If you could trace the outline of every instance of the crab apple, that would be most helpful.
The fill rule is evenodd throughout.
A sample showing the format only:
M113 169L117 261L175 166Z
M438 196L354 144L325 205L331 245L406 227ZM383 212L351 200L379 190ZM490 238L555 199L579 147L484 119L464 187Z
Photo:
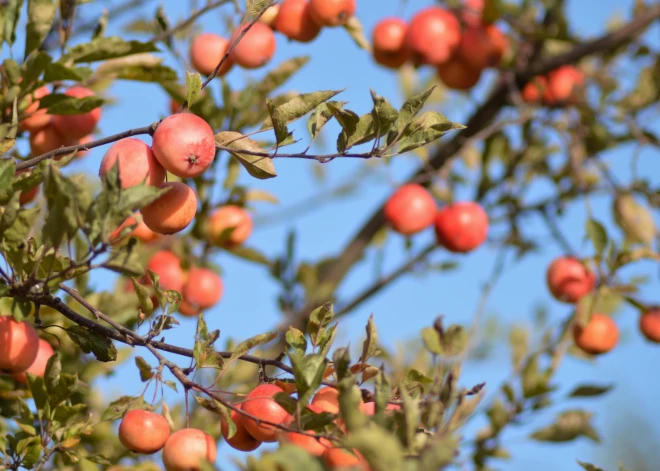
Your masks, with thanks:
M87 135L82 138L78 141L78 145L84 145L94 141L94 139L93 135ZM76 158L81 158L86 156L89 152L89 150L85 150L79 149L76 155Z
M272 58L276 49L276 39L271 28L264 24L257 22L248 30L231 52L231 56L234 62L245 69L257 69L267 64ZM235 30L230 40L232 44L236 41L241 33L250 26L245 24Z
M280 435L279 439L281 443L289 443L304 449L310 454L314 456L322 456L328 446L315 437L297 432L285 432ZM307 408L316 414L324 412L323 408L313 404L308 404Z
M120 424L118 432L119 439L123 446L136 453L145 454L153 454L163 448L170 435L170 428L168 422L163 416L153 412L136 409L128 412L124 415Z
M22 191L19 197L19 204L24 205L28 204L33 201L36 197L38 193L40 184L37 184L35 187L27 191ZM23 173L30 173L30 169L17 170L15 175L17 176Z
M26 321L18 322L11 316L0 316L0 370L11 374L24 372L32 365L37 357L39 346L39 338L37 333L33 326Z
M215 157L215 140L212 128L205 120L191 113L177 113L165 118L157 127L153 135L152 148L157 159L165 169L180 178L193 178L198 176L211 165Z
M203 33L196 37L191 43L189 52L192 65L196 71L203 75L209 76L212 75L215 69L227 52L230 46L230 42L225 38L213 33ZM223 65L219 70L217 76L223 76L230 71L233 65L231 58L227 58Z
M163 463L167 471L199 471L204 460L210 463L214 463L217 456L217 446L215 440L210 435L199 429L185 428L171 434L164 446L162 454Z
M169 190L157 199L145 207L141 209L145 225L151 230L159 234L168 235L180 232L186 228L191 223L195 216L198 202L195 193L190 187L183 183L179 182L166 182L160 188L169 188Z
M321 26L312 19L310 13L310 3L306 0L285 0L280 4L279 12L275 21L275 30L292 40L304 43L310 42L318 36L321 30Z
M242 410L258 419L277 424L287 424L291 419L291 415L275 401L272 397L278 393L285 392L282 388L272 384L262 384L253 389L246 397L242 405ZM247 417L242 418L245 427L249 433L256 439L263 442L273 442L277 441L277 437L278 429L271 425L259 423L252 419Z
M47 114L47 109L39 109L40 99L51 93L47 86L42 86L37 89L28 96L29 105L23 113L31 115L19 123L19 129L33 132L43 128L49 124L51 120L51 115Z
M52 151L61 147L75 144L76 141L68 138L60 134L53 125L48 125L38 130L30 133L29 138L29 142L32 155L37 156Z
M356 0L310 0L310 11L312 19L318 24L322 26L334 27L344 25L350 17L354 16L356 9Z
M406 45L405 40L408 28L407 24L403 19L396 17L390 17L382 20L377 24L372 33L373 52L375 61L379 64L389 68L396 69L402 66L410 58L410 52Z
M118 165L118 171L121 184L121 188L128 188L145 183L149 185L158 187L161 186L165 179L166 172L155 156L150 146L138 139L130 137L115 142L107 151L101 161L99 175L103 182L113 166Z
M170 251L166 250L161 250L152 255L146 266L146 270L150 270L159 275L159 284L163 289L181 292L185 281L185 273L181 267L179 257Z
M546 280L548 288L554 298L562 302L574 304L578 302L582 297L594 290L596 283L596 279L595 274L586 268L578 259L568 256L555 258L548 268L546 274Z
M619 337L619 333L617 325L609 316L595 312L585 327L575 324L573 325L573 333L575 344L582 350L590 354L595 355L606 353L612 350L618 342Z
M457 54L459 54L462 60L474 69L482 69L498 65L501 61L508 45L508 41L506 37L496 25L480 25L468 27L463 33Z
M375 414L375 402L366 402L365 404L364 411L365 415L371 416ZM389 402L386 406L386 412L388 411L401 410L401 406L397 404L389 404Z
M334 414L338 414L340 410L339 405L339 391L335 388L328 386L319 389L312 399L311 404L317 406L323 411ZM360 399L359 408L363 413L365 405L364 401Z
M437 210L437 205L432 195L423 187L417 184L406 184L397 189L388 200L384 207L384 216L389 225L397 232L407 236L417 233L432 225L434 221Z
M460 15L461 19L466 25L470 26L474 26L478 25L482 23L482 16L485 5L485 0L465 0L463 5L460 11Z
M178 309L178 313L186 317L196 317L202 312L201 308L190 303L183 299L179 305Z
M427 64L432 65L438 65L449 60L460 44L461 34L460 25L457 19L450 11L437 7L429 7L418 12L410 21L406 36L406 43L412 55L412 60L415 65Z
M478 83L483 69L473 67L464 61L463 57L458 55L453 57L448 61L437 66L438 77L448 88L458 90L468 90L472 88Z
M437 214L435 224L435 230L438 243L451 252L460 253L467 253L481 246L486 239L488 232L489 223L487 214L479 204L472 202L457 202L444 207Z
M370 468L367 462L361 454L357 450L353 450L354 455L346 449L337 447L329 447L324 452L322 456L327 466L331 469L360 469L364 471L368 471Z
M243 422L243 416L238 412L232 409L230 417L236 426L236 430L234 434L231 438L228 438L229 432L229 428L227 422L221 418L221 431L223 436L229 445L233 448L240 451L249 452L257 449L262 443L249 434ZM239 403L235 404L236 409L241 409L241 404Z
M275 24L280 10L280 5L274 5L268 8L267 8L265 12L261 15L258 21L270 27L275 30L276 30Z
M533 78L530 82L525 85L522 91L522 98L524 102L531 103L539 103L543 98L546 93L547 88L548 84L546 78L542 76L538 76Z
M129 216L117 229L110 234L109 240L113 245L119 242L124 238L132 236L145 243L149 243L159 239L161 235L154 232L148 228L141 217L137 218L134 216ZM120 237L122 231L128 227L133 227L132 231L121 238Z
M253 225L252 219L248 211L240 206L232 205L226 205L217 209L210 217L208 223L209 238L214 245L229 247L242 245L249 237L252 231Z
M219 302L222 296L224 288L222 280L219 275L211 270L203 268L193 268L188 273L187 280L182 289L182 296L185 301L193 306L202 310L210 308Z
M656 343L660 343L660 309L656 308L644 312L640 317L639 327L643 335L650 341Z
M45 373L48 360L54 353L52 346L46 341L39 338L37 355L32 364L28 367L26 371L13 375L14 380L20 383L27 384L27 373L41 377L43 377Z
M88 112L75 115L53 115L52 119L52 123L54 127L59 133L67 138L74 139L79 139L91 133L95 128L101 117L101 108L97 107ZM74 86L65 91L65 94L77 98L83 98L96 95L91 89L80 86Z
M547 77L547 86L544 97L548 104L553 104L570 102L570 99L573 95L575 90L583 85L585 80L584 74L578 69L573 66L562 66L549 73Z

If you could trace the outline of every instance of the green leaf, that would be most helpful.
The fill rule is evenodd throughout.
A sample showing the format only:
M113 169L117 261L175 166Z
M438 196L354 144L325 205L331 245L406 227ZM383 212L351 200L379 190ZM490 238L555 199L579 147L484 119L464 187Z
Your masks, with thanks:
M154 309L153 302L151 299L150 293L147 287L139 283L135 277L131 277L131 281L139 301L141 309L148 315L152 314Z
M117 352L115 347L111 340L93 332L88 329L81 326L73 326L67 329L67 333L71 340L79 346L84 353L93 353L98 360L104 362L111 362L117 360Z
M608 238L607 233L603 225L595 219L592 218L587 220L585 224L585 228L587 235L592 243L596 252L599 254L603 253L606 247L608 242Z
M58 115L75 115L87 113L103 105L104 101L101 97L91 96L81 98L77 98L69 95L53 93L46 96L40 99L40 109L46 108L49 114Z
M371 95L374 107L371 113L376 127L378 130L377 136L382 136L388 133L393 124L397 121L398 115L398 111L392 107L388 100L385 98L376 94L374 90L370 90Z
M318 345L319 337L322 332L330 323L334 317L333 302L327 302L315 309L310 315L307 327L307 331L314 346Z
M583 462L576 460L576 461L581 467L587 471L606 471L602 468L601 468L589 463Z
M553 424L542 428L532 433L530 436L533 440L558 443L571 441L579 437L584 436L596 442L600 441L590 422L592 414L582 410L569 410L559 414Z
M365 326L366 334L366 338L363 343L362 354L360 360L362 363L366 363L371 357L375 355L378 341L378 335L376 327L373 321L374 316L371 314L368 321L366 328Z
M253 248L243 245L242 246L228 247L224 248L225 251L241 259L256 263L267 266L270 266L270 260L261 252Z
M274 106L272 100L267 100L266 104L274 130L277 145L279 145L288 138L291 134L288 130L286 123L283 122L280 111L278 107Z
M279 118L283 124L287 124L300 118L316 108L320 104L342 92L344 90L327 90L303 94L299 95L276 107L276 109L279 114ZM271 118L268 118L261 127L260 130L266 130L274 127Z
M201 77L199 73L186 71L186 98L188 102L188 107L192 106L195 102L201 93L202 87L202 81Z
M454 436L446 434L437 434L428 442L426 447L420 458L420 469L425 470L430 470L443 469L455 461L459 446L459 440Z
M328 362L326 358L317 354L312 354L302 357L290 351L289 355L294 373L295 381L300 404L303 406L307 404L316 390L320 385Z
M338 378L341 380L349 375L350 358L349 353L347 348L341 347L342 348L337 348L333 354L333 365Z
M139 54L113 59L103 62L97 69L97 75L117 79L166 84L176 82L178 78L176 71L168 66L162 64L163 60L162 58L150 53Z
M135 362L139 370L140 374L140 378L142 382L147 381L153 377L154 377L154 373L152 368L143 357L139 356L135 357Z
M431 327L426 327L421 331L422 340L427 350L433 354L437 355L441 355L443 351L440 341L440 337L438 332L435 328Z
M326 103L322 103L317 106L311 114L307 123L307 128L313 141L316 138L322 129L334 116L328 105L331 105L338 109L342 109L347 102L339 101L329 101Z
M72 374L61 374L58 382L52 394L49 395L49 402L52 408L54 408L71 397L76 392L78 385L78 378L77 374Z
M260 334L255 336L242 342L236 346L230 358L228 363L232 362L246 354L251 350L255 348L268 343L277 337L277 332L268 332L270 333Z
M342 130L337 139L337 151L341 153L345 151L349 146L349 139L358 133L358 127L361 119L355 112L334 106L333 104L329 103L328 107L342 128ZM363 122L361 126L360 132L366 132L366 126L369 126Z
M290 348L294 351L294 353L300 356L304 356L306 352L307 346L307 341L303 332L296 328L292 326L290 326L286 334L286 342Z
M11 46L16 38L16 28L24 1L22 0L8 0L4 2L0 8L0 39L2 39Z
M44 185L44 194L46 198L48 206L48 211L43 229L44 241L57 248L63 241L72 239L78 229L78 225L82 218L79 211L78 189L72 180L61 174L60 170L53 165L50 165L47 170Z
M339 394L338 398L341 415L346 425L347 432L349 436L361 429L365 428L371 423L367 416L359 409L362 402L362 396L360 388L355 383L357 378L353 375L345 377L338 382L337 387Z
M576 387L569 395L569 397L592 397L599 396L605 394L614 388L614 384L604 385L596 385L587 384Z
M35 49L39 48L48 34L55 18L56 10L56 5L54 0L28 0L28 9L27 7L28 21L26 27L26 35L25 54L26 56Z
M2 159L0 162L0 189L4 190L5 189L9 188L13 181L16 172L15 167L15 161L12 159Z
M44 377L46 389L49 395L53 395L58 387L60 381L60 377L62 369L61 361L59 352L55 352L55 354L50 357L47 363Z
M460 325L455 324L446 329L441 337L441 343L444 356L456 356L461 354L467 346L468 340L468 332Z
M357 46L371 53L371 44L365 35L363 26L359 19L356 15L351 15L343 25L343 28L346 30Z
M231 131L221 131L215 135L216 146L230 148L229 152L241 163L251 176L260 179L266 179L275 177L277 175L273 161L270 157L262 155L254 155L242 152L240 151L246 151L264 154L264 150L254 141L237 132Z
M395 435L372 423L369 427L365 427L351 433L345 441L344 445L350 448L357 449L369 463L371 469L375 471L394 471L403 469L404 451L400 442Z
M44 379L38 376L34 375L30 373L26 373L27 381L28 386L30 390L36 406L38 410L43 410L48 402L49 399L45 384Z
M421 147L438 139L450 131L465 128L463 125L450 121L443 115L437 112L430 112L425 113L418 117L410 124L408 129L404 132L398 144L397 153L403 153Z
M44 82L49 83L60 81L69 80L80 82L87 80L93 73L92 69L85 67L75 67L55 62L56 63L49 63L45 68L44 79L43 77Z
M126 411L136 409L144 409L146 406L142 396L135 397L129 396L123 396L118 399L110 403L110 404L103 414L101 420L104 421L113 421L122 417Z
M73 47L68 52L61 57L58 62L63 63L75 62L73 63L104 61L109 59L127 56L134 54L146 52L160 52L156 45L150 42L143 43L138 41L126 41L119 37L100 37L89 42L80 44Z
M396 121L391 131L388 135L387 144L390 145L398 141L400 137L412 122L414 118L422 108L436 87L434 86L419 94L412 96L405 101L400 110Z

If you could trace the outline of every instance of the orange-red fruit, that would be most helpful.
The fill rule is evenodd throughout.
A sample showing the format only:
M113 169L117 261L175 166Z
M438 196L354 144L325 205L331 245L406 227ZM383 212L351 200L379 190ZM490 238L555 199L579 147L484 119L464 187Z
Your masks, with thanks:
M552 104L569 102L576 89L584 84L584 74L578 69L573 66L563 66L547 74L547 86L544 97L548 104Z
M321 30L321 26L312 19L310 13L310 3L306 0L284 0L279 7L279 11L275 20L275 30L292 40L305 43L312 41L318 36Z
M78 141L78 145L82 145L87 144L93 141L94 139L93 135L87 135L82 138ZM89 150L78 150L77 155L76 153L76 158L81 158L85 156L89 153Z
M643 313L640 317L640 329L643 335L650 341L656 343L660 343L660 309L653 309Z
M216 245L228 247L242 245L249 237L252 231L253 225L252 219L248 211L241 207L233 205L227 205L219 208L210 216L208 224L208 231L210 240Z
M435 219L437 210L436 202L431 194L423 186L416 184L407 184L400 187L389 199L384 207L384 215L386 220L393 230L407 236L417 233L432 225Z
M522 98L524 102L531 103L537 103L541 101L546 93L547 87L547 82L546 78L542 76L534 77L530 82L528 82L525 86L522 91Z
M95 128L101 117L101 108L99 107L88 112L75 115L53 115L52 119L52 123L54 127L59 133L67 138L74 139L79 139L91 133ZM91 96L95 96L94 92L87 88L79 86L74 86L66 90L65 94L77 98L83 98Z
M163 416L156 413L142 410L131 410L124 415L120 424L118 432L119 439L123 446L136 453L145 454L153 454L163 448L170 435L170 428L168 422Z
M58 132L53 125L48 125L38 130L30 133L29 138L29 142L32 155L35 156L49 152L64 146L74 145L75 141L65 137Z
M327 466L331 469L360 469L366 471L370 469L367 462L361 454L357 450L353 450L354 454L343 448L327 448L323 454L323 458Z
M494 25L481 25L469 27L463 32L458 52L462 60L471 67L479 70L498 65L501 61L508 44L506 36Z
M166 170L181 178L192 178L198 176L211 165L215 157L215 141L213 130L205 120L191 113L178 113L165 118L157 127L153 135L152 148L157 159Z
M13 375L14 380L23 384L27 383L27 379L26 372L36 376L43 377L45 373L48 360L54 355L53 347L46 341L42 339L39 339L37 356L28 369L24 372Z
M198 429L186 428L172 433L165 443L162 454L163 463L167 471L196 471L201 469L201 464L205 461L211 463L215 462L217 455L217 445L213 438L208 434Z
M130 216L114 231L113 231L109 237L110 242L114 244L120 241L119 236L124 229L128 227L134 227L132 231L124 236L123 239L132 236L145 243L149 243L159 239L161 235L154 232L146 226L146 225L141 217L138 222L135 216Z
M594 290L596 283L596 279L595 274L586 268L580 261L572 257L566 256L555 259L548 268L546 275L547 286L553 297L562 302L569 303L576 303L584 296Z
M476 26L482 24L482 15L485 5L485 0L465 0L460 13L461 18L464 23L469 26Z
M412 19L409 25L406 37L406 43L411 52L413 63L417 65L427 64L438 65L449 60L459 45L461 36L460 25L456 17L450 12L438 7L429 7L418 12Z
M182 315L186 317L197 317L201 312L201 308L190 303L183 299L179 305L178 312Z
M267 64L272 58L275 52L276 46L276 40L272 29L263 23L257 22L249 30L241 39L231 52L231 56L234 62L245 69L254 69L259 68ZM230 40L232 44L250 24L245 24L236 29Z
M261 445L260 441L256 440L253 436L249 434L243 422L243 416L238 412L232 410L230 416L236 427L236 433L230 438L228 438L229 430L228 425L225 421L221 419L221 431L224 438L231 447L240 451L248 452L256 449ZM234 406L240 409L242 404L238 403Z
M331 27L340 26L346 23L348 19L354 15L356 10L356 0L310 0L310 13L313 20L319 25Z
M463 56L453 56L449 61L439 64L437 68L439 79L450 89L463 90L469 90L478 83L483 69L473 67L463 60Z
M371 416L375 414L375 402L368 402L366 403L365 404L364 411L365 415ZM397 404L389 404L389 402L386 406L386 411L401 410L401 406Z
M167 192L151 203L147 206L141 209L145 225L151 230L159 234L169 235L182 231L191 223L195 216L197 208L197 198L194 191L188 186L180 182L166 182L160 188L170 188Z
M40 99L51 93L47 86L43 86L32 92L33 93L27 96L30 103L23 113L31 115L19 123L20 129L32 132L36 131L48 125L51 119L51 115L47 114L47 109L39 109Z
M265 24L275 30L276 30L275 24L280 10L280 5L274 5L268 8L267 8L265 12L259 17L259 22Z
M180 265L180 259L172 252L166 250L162 250L152 255L147 264L145 269L150 270L159 275L159 285L166 290L173 290L181 292L185 281L185 275Z
M119 166L118 172L122 188L128 188L139 185L144 182L148 185L159 187L164 181L166 173L165 170L156 158L151 148L147 144L136 138L129 137L115 142L108 150L101 161L99 175L103 181L107 174L115 164Z
M210 308L219 302L223 294L224 289L222 280L219 275L209 269L201 268L194 268L189 271L187 280L183 287L182 296L184 300L202 310Z
M382 20L377 24L372 33L373 52L376 62L386 67L394 69L401 67L410 57L410 52L406 45L405 40L408 28L407 24L403 19L395 17L390 17Z
M335 388L327 386L319 389L312 399L311 404L318 407L323 411L333 414L337 414L340 412L339 403L339 391ZM359 409L364 412L365 404L363 400L360 398Z
M207 76L211 75L226 53L230 46L230 42L225 38L213 33L203 33L196 37L192 42L189 50L192 65L196 71L203 75ZM230 56L218 71L218 76L223 76L232 68L233 64Z
M603 314L594 313L586 326L582 327L575 323L573 329L574 341L579 348L588 353L594 355L606 353L612 350L618 342L619 337L619 333L617 325L610 317Z
M282 388L272 384L262 384L251 391L246 397L242 405L242 410L256 418L277 424L287 424L291 419L291 415L272 398L275 394L284 392ZM259 424L254 420L243 416L243 422L248 432L256 439L263 442L273 442L277 441L278 429L268 424Z
M325 451L329 446L315 437L296 432L286 432L280 435L280 442L288 443L303 448L309 453L314 456L322 456ZM316 414L324 413L324 409L314 404L310 404L306 407Z
M39 346L39 338L37 333L33 326L25 321L18 322L11 316L0 316L0 372L4 371L11 374L24 372L32 365L37 357Z
M435 223L435 230L438 243L451 252L462 253L467 253L479 247L486 240L488 232L488 216L479 204L472 202L457 202L444 207L438 212Z

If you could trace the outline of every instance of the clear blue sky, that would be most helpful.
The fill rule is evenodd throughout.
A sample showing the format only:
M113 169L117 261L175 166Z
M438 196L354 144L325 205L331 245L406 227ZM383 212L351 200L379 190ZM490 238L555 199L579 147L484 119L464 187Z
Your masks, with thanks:
M530 431L549 422L557 410L584 405L596 412L595 422L603 432L603 448L607 447L612 428L607 426L622 413L642 416L652 422L660 419L660 409L655 408L660 380L655 361L660 360L660 349L642 341L636 331L637 316L633 310L624 310L617 318L623 337L618 349L592 364L569 358L556 378L566 392L581 383L617 383L617 388L601 400L565 402L536 417L528 424L510 431L512 460L498 463L500 469L549 471L578 469L574 459L593 460L612 470L617 463L598 458L598 446L580 439L568 445L544 445L523 440ZM341 323L340 342L361 343L364 323L372 312L375 316L381 341L391 348L419 334L439 314L445 314L447 322L470 323L482 285L491 273L495 251L487 248L461 258L461 270L445 274L403 278L369 301ZM350 102L349 107L361 114L371 109L370 87L399 107L402 101L397 75L375 65L364 51L358 49L344 31L326 29L312 45L289 44L279 35L274 65L296 55L309 54L313 60L283 89L302 91L348 88L339 98ZM257 228L250 242L271 256L281 252L287 232L293 227L298 231L299 253L302 259L313 260L338 253L369 214L380 205L395 184L404 180L417 165L417 158L402 156L380 178L368 180L357 195L276 225ZM244 339L276 325L280 319L276 303L277 285L258 267L223 256L216 258L225 272L225 294L220 304L205 314L209 327L221 329L223 338ZM487 312L506 324L531 319L536 304L548 304L550 322L564 318L571 311L550 298L544 283L546 265L561 252L538 219L529 219L527 228L545 242L543 253L510 266L489 300ZM277 194L281 202L278 208L264 203L258 206L259 215L266 215L304 200L347 179L363 163L339 159L325 166L328 180L321 188L311 177L315 163L299 160L276 161L279 177L267 181L247 180L251 186ZM163 92L153 85L118 81L110 90L120 103L105 110L100 126L103 136L153 122L167 112L168 102ZM571 20L577 31L589 37L602 31L614 16L628 18L632 0L574 1L568 1ZM415 11L432 3L428 0L358 0L358 15L368 34L379 19L396 13L408 19ZM505 348L496 348L486 362L465 366L462 385L486 381L492 394L510 371L509 354ZM129 361L116 378L103 385L108 398L139 392L137 371ZM585 215L583 204L572 206L560 224L574 247L581 247ZM373 253L365 264L354 270L341 287L340 298L348 297L373 281ZM464 122L472 104L458 94L441 109L452 121ZM626 147L609 154L607 160L623 179L629 174L628 163L633 149ZM385 267L395 267L404 258L403 239L393 235L388 242ZM181 328L167 336L169 342L189 346L195 323L183 321ZM95 175L105 148L100 147L73 168ZM657 268L647 263L629 271L651 274L652 280L643 293L649 301L657 292ZM644 151L641 161L642 174L658 175L657 154ZM220 13L210 13L201 20L204 31L224 32ZM186 15L188 2L162 1L174 21ZM249 72L234 68L228 80L238 87L245 76L262 77L264 70ZM597 200L594 207L596 214L610 225L608 202ZM229 470L225 457L235 454L225 445L220 445L218 465ZM494 75L487 74L473 96L480 100ZM320 150L331 151L337 129L334 125L325 134L327 145ZM94 278L99 287L111 288L114 278L105 274ZM415 246L421 247L433 237L431 230L415 239ZM88 14L100 8L98 3L82 7ZM306 131L298 125L296 136L307 139ZM657 48L657 29L650 37ZM108 34L121 34L113 25Z

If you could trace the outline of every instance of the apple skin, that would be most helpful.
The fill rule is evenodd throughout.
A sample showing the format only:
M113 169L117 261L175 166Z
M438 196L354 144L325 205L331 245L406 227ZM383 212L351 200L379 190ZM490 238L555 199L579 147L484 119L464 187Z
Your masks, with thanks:
M389 17L378 22L372 33L372 41L374 58L377 63L387 68L394 69L398 69L410 59L410 51L406 45L406 37L408 29L408 25L403 19L396 17Z
M171 434L167 440L163 449L162 456L164 466L167 471L189 471L193 470L198 471L204 459L211 463L215 463L217 456L217 445L214 439L208 434L200 430L191 428L185 428Z
M239 246L245 243L251 234L253 227L253 222L249 212L244 208L234 205L225 205L215 210L211 215L208 222L209 239L215 245L221 247L232 247ZM222 233L232 228L231 233L227 235Z
M226 53L230 46L229 40L214 33L203 33L196 37L191 43L189 53L192 65L195 70L201 74L207 76L211 75ZM229 57L218 71L217 76L223 76L227 74L233 66L233 62Z
M221 419L221 431L224 438L231 447L239 451L248 452L256 450L262 443L249 434L243 422L243 417L239 412L232 410L230 417L236 426L236 432L231 438L227 438L229 431L228 425L225 421ZM241 410L241 404L238 403L234 406Z
M182 297L188 303L202 310L210 308L219 302L222 297L224 289L223 282L219 275L209 269L201 268L194 268L189 271L187 280L182 289Z
M654 343L660 343L660 308L653 308L643 313L640 317L640 323L639 321L640 330L646 339Z
M50 124L51 118L46 109L39 109L40 99L51 93L47 86L42 86L33 91L28 97L29 104L23 113L31 115L19 123L19 129L25 131L34 132L39 130Z
M310 11L312 20L321 26L330 27L337 27L345 24L349 18L355 14L356 8L356 0L310 0Z
M391 228L398 233L408 236L415 234L431 226L435 220L437 209L436 203L432 195L423 186L416 184L406 184L397 189L388 200L384 207L384 217Z
M464 61L462 56L453 56L449 61L437 66L438 77L448 88L456 90L467 91L474 87L480 80L482 73L482 68L476 68Z
M170 435L170 428L168 422L163 416L156 413L137 409L129 411L125 414L120 424L118 432L119 439L123 446L136 453L145 454L151 454L155 453L163 448Z
M18 383L27 384L27 377L26 372L41 377L43 377L45 373L48 360L54 355L54 351L50 343L43 339L39 339L39 343L37 355L34 361L26 371L18 374L12 375L13 379Z
M436 237L439 244L451 252L458 253L467 253L473 251L484 243L487 237L489 224L487 215L483 209L479 204L472 202L456 202L446 206L439 211L436 217L435 225Z
M151 203L140 210L145 224L149 229L158 234L169 235L180 232L187 228L193 220L197 212L198 201L194 191L187 185L181 182L166 182L160 188L170 188L170 190Z
M309 0L283 0L279 6L279 12L274 22L274 30L282 34L291 40L303 43L308 43L314 40L321 33L321 26L311 18Z
M185 274L182 268L180 259L173 252L166 250L161 250L152 255L146 266L146 270L150 270L159 275L159 284L162 289L181 292L186 279ZM148 284L151 284L148 275L144 275L149 280Z
M150 146L138 139L129 137L118 141L111 145L101 161L99 172L99 177L103 181L114 165L118 165L119 178L121 182L121 188L128 188L140 185L144 182L149 185L158 187L162 185L165 179L166 172L154 155Z
M245 69L257 69L264 66L270 62L276 51L276 39L272 29L263 23L256 22L249 30L232 50L231 56L234 63ZM250 24L244 24L237 28L232 35L230 41L232 44L237 40L239 36Z
M573 325L573 335L575 343L581 350L593 355L598 355L606 353L610 351L617 345L619 338L619 331L617 325L609 316L595 312L587 325L582 327L577 324Z
M548 268L546 274L546 283L552 296L559 301L570 304L575 304L583 297L594 290L596 285L596 278L594 273L586 269L582 263L576 258L568 256L555 258Z
M10 374L17 374L25 372L34 362L37 357L39 348L39 338L37 333L33 326L26 321L18 322L11 316L0 316L0 373L3 371Z
M419 11L410 21L406 37L406 43L411 53L412 62L416 65L439 65L449 60L459 46L461 37L460 23L453 13L439 7L430 7Z
M285 391L281 388L272 384L262 384L253 389L245 398L242 404L242 410L249 414L260 419L279 424L285 424L289 423L291 419L291 415L274 400L271 398L276 394ZM278 429L271 425L265 424L259 424L254 420L244 416L242 420L249 434L261 442L273 442L277 441Z
M66 138L75 140L80 139L92 133L100 120L102 112L100 106L88 112L75 115L53 115L51 123L55 129L59 133ZM74 86L65 91L65 94L77 98L83 98L96 95L91 89L80 86Z

